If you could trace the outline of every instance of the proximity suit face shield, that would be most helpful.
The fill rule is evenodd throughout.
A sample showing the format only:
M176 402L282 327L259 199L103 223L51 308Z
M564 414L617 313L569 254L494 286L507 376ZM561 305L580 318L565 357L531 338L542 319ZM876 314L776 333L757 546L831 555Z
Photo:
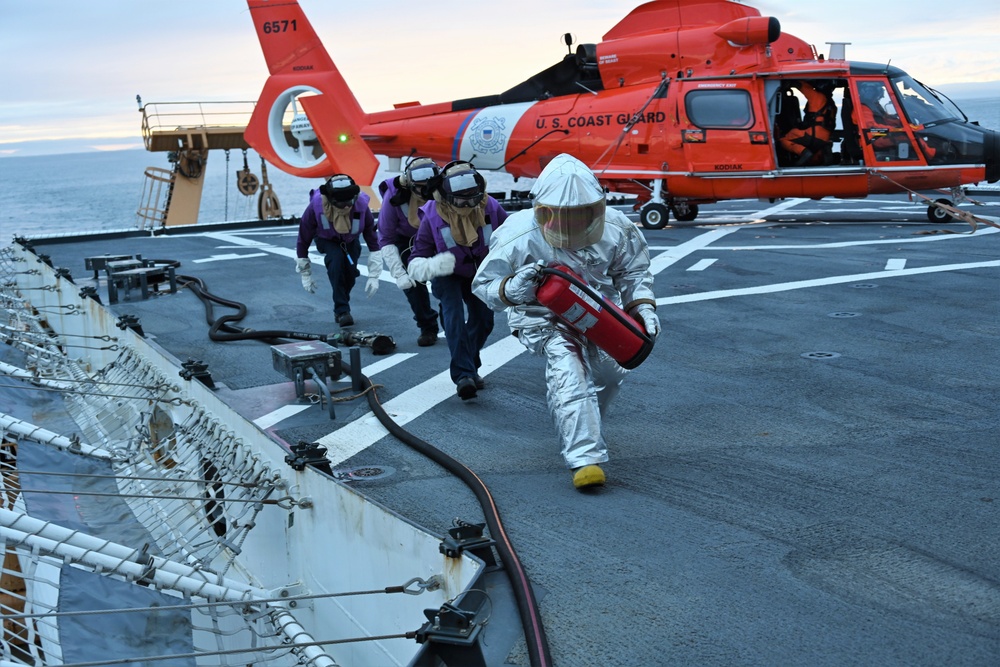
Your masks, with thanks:
M606 205L603 199L599 202L577 206L566 206L556 207L535 203L534 208L535 219L548 243L554 247L574 249L578 249L597 242L603 234Z
M534 217L546 241L555 248L579 249L594 244L600 240L604 232L606 208L605 193L597 179L583 163L569 155L564 154L556 157L543 169L531 191L534 198Z

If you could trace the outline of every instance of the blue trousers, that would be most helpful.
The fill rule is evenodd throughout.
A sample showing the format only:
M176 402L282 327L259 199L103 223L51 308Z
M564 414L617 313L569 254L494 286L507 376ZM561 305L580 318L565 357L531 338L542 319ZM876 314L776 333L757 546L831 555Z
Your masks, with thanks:
M331 240L316 238L317 249L323 254L328 277L331 285L334 305L334 313L336 317L350 312L350 294L360 273L357 268L357 263L360 257L361 252L360 239L355 239L347 243Z
M439 329L438 324L439 312L432 307L430 299L430 293L424 283L416 283L414 287L403 291L414 315L414 319L421 331L430 330L436 331Z
M474 378L481 364L480 352L493 329L494 323L494 312L482 301L471 292L472 278L451 275L434 278L431 283L434 296L439 300L444 331L451 356L450 370L451 378L456 384L463 377Z

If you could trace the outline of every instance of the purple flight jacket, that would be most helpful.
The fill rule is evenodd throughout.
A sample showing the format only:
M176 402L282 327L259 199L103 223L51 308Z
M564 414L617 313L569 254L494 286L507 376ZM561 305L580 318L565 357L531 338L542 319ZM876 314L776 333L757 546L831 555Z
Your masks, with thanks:
M383 198L378 221L378 239L380 248L389 245L402 244L416 235L417 229L410 225L404 206L397 206L389 203L399 190L397 176L386 180L378 187Z
M359 236L363 236L369 251L374 252L379 250L373 214L369 208L370 196L361 191L352 209L352 225L349 233L343 234L336 232L331 221L324 217L321 192L317 189L310 192L310 202L303 213L299 227L296 249L297 257L304 258L308 256L309 248L314 238L321 238L337 242L350 243Z
M460 246L455 242L448 225L437 212L437 202L430 200L420 209L421 223L415 238L414 247L411 257L422 257L429 258L439 253L449 251L457 257L454 275L471 279L475 274L478 267L488 252L490 235L500 226L507 217L507 213L493 197L487 195L487 202L485 213L487 224L478 230L478 240L470 247Z

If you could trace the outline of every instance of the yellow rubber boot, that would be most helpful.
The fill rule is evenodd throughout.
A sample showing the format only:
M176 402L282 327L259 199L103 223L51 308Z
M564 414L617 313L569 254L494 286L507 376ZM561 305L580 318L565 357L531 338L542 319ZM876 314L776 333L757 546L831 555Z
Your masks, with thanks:
M584 466L573 470L573 484L575 488L582 489L604 485L606 480L605 473L599 465L594 464Z

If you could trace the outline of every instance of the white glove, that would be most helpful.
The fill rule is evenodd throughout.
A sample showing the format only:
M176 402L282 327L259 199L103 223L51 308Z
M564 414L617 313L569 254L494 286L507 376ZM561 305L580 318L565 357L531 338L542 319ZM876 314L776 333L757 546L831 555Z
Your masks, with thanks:
M395 280L398 287L402 290L408 290L416 285L407 272L400 255L398 247L394 245L387 245L382 250L383 258L386 266Z
M380 277L382 270L382 255L381 251L373 252L369 251L368 262L368 279L365 288L366 296L369 298L375 294L379 287Z
M456 260L455 255L449 251L445 251L430 258L415 258L411 259L409 267L409 273L412 279L417 281L424 282L428 281L435 277L451 275L454 271Z
M315 293L317 287L312 278L311 262L310 262L309 258L296 258L296 272L300 274L303 287L308 293Z
M659 319L655 312L655 308L649 304L644 303L632 309L631 314L637 320L642 322L648 335L654 338L659 334L661 329Z
M502 300L515 305L524 304L535 300L535 295L538 284L539 269L544 265L541 261L523 266L501 283L500 290Z

